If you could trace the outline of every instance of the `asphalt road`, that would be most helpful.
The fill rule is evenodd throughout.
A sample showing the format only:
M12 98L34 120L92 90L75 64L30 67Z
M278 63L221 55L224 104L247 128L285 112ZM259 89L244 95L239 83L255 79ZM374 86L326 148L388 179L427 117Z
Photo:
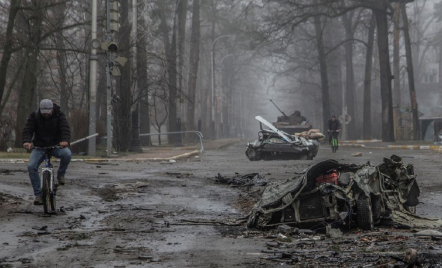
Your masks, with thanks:
M292 237L290 241L280 242L277 230L264 231L247 229L238 219L245 217L259 197L263 187L231 187L214 183L214 177L218 174L229 176L236 174L260 173L272 182L282 181L293 177L295 173L318 161L333 158L341 162L361 164L369 161L375 164L381 163L383 158L396 154L403 157L404 164L413 163L421 189L421 203L416 210L419 215L442 218L441 155L432 151L416 150L366 149L350 147L343 147L334 155L327 146L321 146L318 156L314 160L250 162L244 154L246 141L223 149L209 150L199 159L192 158L174 163L145 162L95 163L72 162L66 176L67 184L59 188L57 199L60 210L56 215L44 216L42 206L32 206L32 192L25 164L0 163L0 267L248 267L273 267L277 266L300 267L389 267L387 263L398 264L408 248L416 248L421 259L427 261L428 267L438 267L442 250L442 243L436 239L424 239L413 236L414 230L396 229L390 226L378 226L374 232L366 233L358 229L351 230L338 239L328 239L322 234L303 234ZM354 152L363 152L361 157L352 157ZM291 253L281 256L281 251Z

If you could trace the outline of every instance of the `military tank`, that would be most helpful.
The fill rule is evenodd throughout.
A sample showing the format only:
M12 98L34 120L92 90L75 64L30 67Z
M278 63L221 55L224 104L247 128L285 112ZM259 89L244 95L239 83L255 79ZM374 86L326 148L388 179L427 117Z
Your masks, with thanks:
M305 131L308 131L313 128L313 127L304 116L303 117L299 111L295 111L292 115L289 116L284 113L271 99L270 101L272 102L282 115L277 117L277 122L273 122L272 124L278 129L291 135L293 135L296 133L301 133Z

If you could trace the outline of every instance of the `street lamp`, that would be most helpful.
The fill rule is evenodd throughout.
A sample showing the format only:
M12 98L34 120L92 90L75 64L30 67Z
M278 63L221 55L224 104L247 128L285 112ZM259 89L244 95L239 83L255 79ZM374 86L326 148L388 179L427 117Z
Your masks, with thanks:
M211 113L211 125L214 124L215 109L214 106L214 67L215 63L214 62L214 47L217 41L221 39L222 38L232 36L232 34L225 34L227 35L222 35L218 37L212 42L211 51L211 81L211 102L212 106ZM217 138L216 125L215 125L211 127L212 131L212 137Z
M223 91L221 101L221 120L222 132L225 137L226 133L228 136L229 128L229 127L227 123L229 123L228 119L229 117L227 108L224 108L223 105L226 104L230 103L230 99L224 99L224 97L229 96L230 96L230 93L228 92ZM226 54L220 61L220 66L223 66L223 63L226 58L237 55L235 54ZM227 88L230 88L230 83L228 78L227 87ZM229 92L230 89L228 89Z

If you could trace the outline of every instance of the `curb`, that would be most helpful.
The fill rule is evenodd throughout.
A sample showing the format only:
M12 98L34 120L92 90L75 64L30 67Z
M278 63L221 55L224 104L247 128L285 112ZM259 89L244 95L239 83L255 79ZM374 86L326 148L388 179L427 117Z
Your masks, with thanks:
M373 139L371 140L353 140L339 141L342 143L358 144L361 143L369 143L382 142L382 140Z
M340 143L339 146L356 147L370 149L389 149L410 150L432 150L436 152L441 153L442 151L442 146L436 145L389 145L385 147L371 147L364 145L366 144L359 143L355 143L358 141L345 141L348 143Z
M91 159L71 159L71 163L72 162L99 163L132 162L167 162L171 160L180 160L192 157L200 154L200 150L195 150L190 152L175 156L166 158L140 158L126 159L122 158L104 159L99 158ZM0 163L21 163L21 164L29 162L29 159L0 159ZM50 160L53 162L59 162L60 160L56 158Z
M340 146L355 147L360 147L364 148L367 147L363 144L359 144L347 143L342 143L338 145Z
M412 145L388 145L387 149L399 149L420 150L442 150L442 146L434 146L426 145L428 146Z

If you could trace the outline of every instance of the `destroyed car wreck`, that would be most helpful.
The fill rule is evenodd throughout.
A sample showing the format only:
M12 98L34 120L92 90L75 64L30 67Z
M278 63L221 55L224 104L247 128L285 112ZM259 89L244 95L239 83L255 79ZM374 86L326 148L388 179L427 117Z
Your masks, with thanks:
M254 117L260 122L260 130L258 133L258 139L253 142L247 144L246 149L246 155L251 161L266 160L295 159L312 160L317 155L319 148L319 139L324 138L323 134L319 133L319 130L309 130L308 132L291 135L278 129L263 118L259 116ZM263 129L262 123L263 124L270 129Z
M365 230L371 230L384 219L389 219L399 224L414 227L429 227L440 226L441 221L437 219L426 219L415 215L417 205L420 192L414 172L413 164L403 165L401 157L394 155L390 158L385 158L382 164L375 166L369 163L363 165L343 164L331 159L314 164L297 176L281 184L268 186L264 191L261 200L256 203L249 216L247 224L249 228L266 228L284 224L313 229L324 229L329 225L335 228L344 227L350 229L356 225Z

